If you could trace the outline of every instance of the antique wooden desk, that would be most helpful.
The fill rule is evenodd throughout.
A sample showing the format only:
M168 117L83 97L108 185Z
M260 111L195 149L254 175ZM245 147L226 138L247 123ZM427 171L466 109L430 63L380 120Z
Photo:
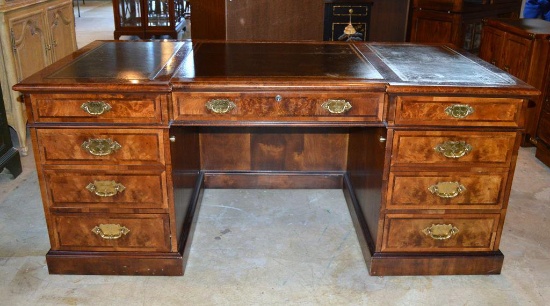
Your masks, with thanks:
M170 41L126 42L95 42L13 87L25 94L51 248L46 257L50 273L77 274L183 275L203 188L341 188L344 193L371 275L468 274L494 274L500 272L504 258L499 247L528 98L538 94L534 88L475 58L443 46L405 44L273 43L178 42Z

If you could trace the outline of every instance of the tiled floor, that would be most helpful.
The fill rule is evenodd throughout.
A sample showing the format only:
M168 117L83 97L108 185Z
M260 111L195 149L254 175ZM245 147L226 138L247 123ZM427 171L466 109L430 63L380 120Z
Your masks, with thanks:
M502 275L480 276L452 276L372 277L368 275L341 191L337 190L207 190L204 196L186 273L183 277L78 276L70 275L48 275L44 257L49 245L32 153L23 158L23 173L15 181L6 173L0 175L0 305L312 305L547 305L550 300L550 202L550 169L534 158L534 149L521 148L501 246L505 259ZM88 1L81 8L81 17L77 19L78 44L82 46L96 39L112 39L112 20L110 2Z

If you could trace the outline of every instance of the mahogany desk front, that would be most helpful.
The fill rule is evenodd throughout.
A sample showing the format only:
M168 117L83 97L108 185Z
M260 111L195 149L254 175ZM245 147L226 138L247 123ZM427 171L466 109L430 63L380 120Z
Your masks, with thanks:
M527 99L539 92L491 65L445 46L404 44L276 43L150 41L146 42L96 42L14 86L25 95L51 246L46 258L50 273L77 274L183 275L203 188L341 188L344 192L371 275L466 274L499 274L503 260L499 245L511 187Z

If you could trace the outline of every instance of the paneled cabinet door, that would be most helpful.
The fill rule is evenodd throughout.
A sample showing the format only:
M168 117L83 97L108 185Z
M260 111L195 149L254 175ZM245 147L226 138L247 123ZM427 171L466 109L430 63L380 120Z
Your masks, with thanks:
M15 67L18 82L25 78L47 66L51 61L51 47L48 43L47 30L42 10L37 10L28 14L13 17L9 19L9 26L13 51L15 62Z
M482 39L483 43L480 48L479 57L492 64L498 67L502 66L502 61L501 57L502 53L502 48L504 41L505 37L505 33L499 30L489 27L485 27L483 33Z
M489 27L485 27L483 38L483 43L480 50L479 56L483 59L519 78L526 81L529 71L529 66L533 44L533 40L528 38L523 37L504 32L500 30Z
M502 59L502 65L499 65L500 68L517 77L522 80L526 80L529 72L529 66L532 48L532 40L527 38L522 37L515 35L507 34L503 44Z
M76 48L76 41L74 33L74 19L72 6L70 2L68 2L61 5L51 7L47 9L47 22L50 29L51 36L50 43L53 54L52 61L58 60L63 57L73 52Z

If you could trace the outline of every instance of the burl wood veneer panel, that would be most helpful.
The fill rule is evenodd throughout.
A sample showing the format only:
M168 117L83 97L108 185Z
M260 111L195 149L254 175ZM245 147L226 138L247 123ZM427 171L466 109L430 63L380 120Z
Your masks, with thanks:
M60 129L54 128L49 129L45 128L36 130L39 148L38 153L44 164L60 163L71 164L80 164L82 163L100 165L141 165L148 164L165 165L165 158L163 142L164 131L160 129L122 129L102 128L98 127L93 129L70 129L64 128ZM83 147L83 143L94 139L109 140L117 143L121 146L111 154L99 156L90 154Z

